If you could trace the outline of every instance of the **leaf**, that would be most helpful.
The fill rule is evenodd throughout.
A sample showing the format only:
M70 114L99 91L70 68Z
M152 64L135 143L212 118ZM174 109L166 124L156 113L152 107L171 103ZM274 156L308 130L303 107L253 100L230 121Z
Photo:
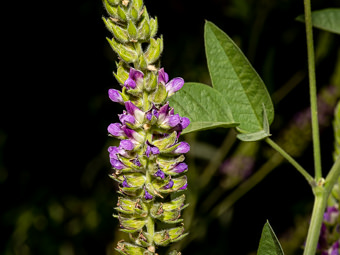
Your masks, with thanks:
M243 141L258 141L267 137L271 136L269 128L268 118L266 112L266 110L264 104L262 104L263 110L263 130L261 130L257 132L245 134L239 134L238 133L237 138Z
M264 226L262 232L258 250L256 255L284 255L284 253L278 240L275 234L268 221L267 221Z
M205 27L205 44L208 66L213 87L221 93L230 106L235 121L241 124L236 128L242 133L250 134L260 132L264 129L263 124L263 111L262 104L264 104L268 118L268 123L271 124L274 117L274 111L272 102L268 92L262 80L241 51L233 41L221 30L217 26L210 22L206 22Z
M312 25L317 28L331 32L335 33L340 34L340 8L328 8L326 9L314 11L312 13ZM306 22L305 21L304 15L300 15L295 19L302 22Z
M198 83L185 83L184 86L169 99L170 106L174 108L176 113L189 118L191 122L187 128L183 130L182 134L202 130L210 129L220 127L233 127L238 125L234 120L231 112L229 104L225 101L223 96L216 90L206 85Z

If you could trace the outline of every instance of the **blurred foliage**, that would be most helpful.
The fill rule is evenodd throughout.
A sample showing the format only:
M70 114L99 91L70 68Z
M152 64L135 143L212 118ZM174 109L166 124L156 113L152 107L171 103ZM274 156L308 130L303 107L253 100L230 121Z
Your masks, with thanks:
M113 246L126 235L118 231L118 221L111 216L117 199L115 185L108 177L110 167L106 150L109 145L106 130L107 125L117 121L117 115L122 109L107 98L107 89L118 86L112 75L115 57L105 39L107 33L101 19L105 12L99 0L78 0L49 10L34 9L35 15L23 13L28 23L22 30L21 37L27 38L24 50L21 45L14 45L19 54L12 56L15 71L5 93L1 93L0 156L1 229L0 254L10 255L53 254L67 255L80 254L113 254ZM236 140L234 132L223 128L184 136L193 148L187 158L189 183L187 195L190 206L184 210L185 225L191 234L175 246L182 249L183 254L255 254L263 225L269 219L287 254L300 254L312 205L312 195L303 178L279 156L262 143L246 145ZM303 13L303 1L285 0L215 0L202 2L173 0L145 0L149 13L159 19L159 33L163 34L165 45L162 62L171 77L181 76L187 81L210 83L204 51L203 28L205 19L213 22L227 33L240 47L263 79L274 101L276 116L271 128L273 139L289 150L306 169L313 168L307 113L309 101L306 73L306 56L304 26L293 19ZM333 136L331 128L332 110L339 96L340 78L340 36L314 29L317 55L317 82L323 106L321 142L324 169L330 168L332 161ZM323 1L316 0L312 2L312 10L340 6L340 0ZM35 18L51 17L46 32Z

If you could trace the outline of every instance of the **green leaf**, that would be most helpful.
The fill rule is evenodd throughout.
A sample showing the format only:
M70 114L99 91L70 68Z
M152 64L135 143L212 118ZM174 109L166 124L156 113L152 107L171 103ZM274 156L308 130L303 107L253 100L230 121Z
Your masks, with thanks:
M263 228L261 237L258 250L256 255L284 255L284 253L278 240L275 234L268 221L267 221L264 226Z
M251 133L239 134L238 133L237 138L243 141L258 141L267 137L271 136L269 128L268 118L266 112L266 110L264 104L262 105L263 109L263 130L261 130L257 132Z
M274 116L274 111L272 102L268 92L262 80L241 51L233 41L221 30L217 26L210 22L206 22L205 27L205 44L208 66L213 87L220 92L228 103L232 112L235 121L241 124L236 128L242 133L250 134L260 132L264 129L263 124L263 111L262 104L264 104L268 119L268 124L272 123Z
M212 129L218 127L233 127L238 125L234 120L228 104L220 92L206 85L198 83L185 83L183 87L170 98L169 97L170 106L174 108L176 113L177 113L181 116L190 118L191 123L187 128L183 130L182 134L201 130Z
M340 8L330 8L321 10L313 11L312 14L312 23L314 27L331 32L335 33L340 34ZM303 22L305 21L304 15L301 15L296 18L296 20Z

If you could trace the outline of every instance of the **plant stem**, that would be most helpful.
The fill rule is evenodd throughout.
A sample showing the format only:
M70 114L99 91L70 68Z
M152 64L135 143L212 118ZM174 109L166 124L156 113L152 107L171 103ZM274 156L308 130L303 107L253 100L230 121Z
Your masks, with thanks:
M336 161L329 172L324 183L319 184L323 186L316 186L313 190L315 196L315 200L310 225L308 232L306 244L304 254L305 255L315 254L320 233L323 217L324 212L326 208L328 197L333 187L337 181L340 175L340 156Z
M316 183L322 178L321 159L320 147L319 130L318 122L317 101L317 94L315 72L315 60L314 53L313 36L312 25L311 8L311 4L310 0L304 0L305 18L306 33L307 45L308 63L309 83L310 92L311 114L312 127L313 141L314 159L315 173L315 177Z
M302 254L307 255L314 255L316 252L318 242L324 213L326 207L327 201L327 197L328 197L326 193L322 187L316 187L316 189L320 189L320 192L314 192L315 196L314 206L310 223L310 226L308 230L307 238L304 253Z
M277 144L274 141L267 137L265 140L269 145L279 153L297 169L305 178L308 182L310 184L312 184L314 181L313 177L293 158Z

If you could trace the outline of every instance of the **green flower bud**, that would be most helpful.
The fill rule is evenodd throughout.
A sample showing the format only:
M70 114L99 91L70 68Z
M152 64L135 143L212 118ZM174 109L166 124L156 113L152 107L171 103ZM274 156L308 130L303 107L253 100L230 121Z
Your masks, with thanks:
M175 143L177 139L177 133L175 130L172 134L164 138L157 140L153 141L153 145L157 147L161 152L166 148Z
M121 226L121 231L129 233L132 233L140 230L145 226L147 219L143 218L139 218L131 217L126 218L124 217L118 216Z
M139 14L142 10L143 6L143 0L134 0L133 3L133 8L135 8Z
M123 62L119 62L119 64L117 66L117 74L113 72L114 75L117 81L122 85L124 84L124 83L127 79L129 75L129 73L125 67L123 66L124 64ZM125 100L123 101L129 101L127 100L123 99Z
M150 20L150 24L149 22L151 33L150 31L150 36L151 38L155 37L156 34L158 30L158 21L156 16L154 20L153 18L151 19Z
M135 50L130 46L126 44L126 45L121 44L117 42L113 37L112 40L111 40L107 38L107 39L111 46L114 51L118 54L121 59L128 63L132 63L136 61L138 58L138 56Z
M105 0L112 6L117 6L121 1L122 0Z
M135 9L137 8L131 7L129 10L129 15L132 21L136 22L137 21L139 17L139 12Z
M119 26L115 24L110 20L108 22L111 27L111 31L116 39L121 43L125 43L129 41L129 36L127 31Z
M149 233L142 231L138 232L140 233L133 233L129 234L130 238L136 243L134 244L140 245L146 247L152 246L151 245L151 241L152 239Z
M141 54L139 58L138 64L139 64L140 69L146 69L148 65L147 63L147 59L145 58L144 54Z
M171 242L175 242L182 239L187 234L184 234L184 228L182 227L176 227L178 228L173 228L161 231L155 233L154 238L154 240L157 245L164 246L168 245Z
M156 41L154 38L151 38L150 40L150 44L145 53L145 56L147 60L148 64L151 64L158 60L160 56L161 52L161 48L162 40L160 39Z
M128 24L127 31L131 42L131 40L136 40L137 36L137 29L135 25L132 21L131 19Z
M127 20L127 16L125 11L119 4L117 11L118 16L121 21L126 22Z
M115 6L114 4L110 4L111 0L103 0L104 7L109 15L113 18L117 18L118 16L117 7L113 7Z
M187 181L187 180L186 176L181 176L181 177L169 179L155 179L152 183L152 185L156 192L162 194L168 194L179 190L184 186L186 185ZM173 182L172 187L168 188L166 188L166 185L169 184L170 181Z
M148 214L148 209L146 205L139 199L135 200L131 200L127 198L119 197L118 200L117 207L115 208L118 212L126 214L130 214L137 215L140 217L146 217Z
M156 104L162 104L167 98L167 93L166 88L163 84L159 83L158 86L157 90L152 94L151 94L149 99Z
M150 28L148 20L144 18L139 27L138 28L138 39L144 41L149 40L150 36Z
M145 83L145 89L149 92L153 91L157 88L157 84L158 78L157 74L153 72L148 72L145 79L146 80Z
M127 242L120 242L117 244L117 248L115 250L119 252L120 254L127 255L153 255L148 250L142 247L131 244Z

